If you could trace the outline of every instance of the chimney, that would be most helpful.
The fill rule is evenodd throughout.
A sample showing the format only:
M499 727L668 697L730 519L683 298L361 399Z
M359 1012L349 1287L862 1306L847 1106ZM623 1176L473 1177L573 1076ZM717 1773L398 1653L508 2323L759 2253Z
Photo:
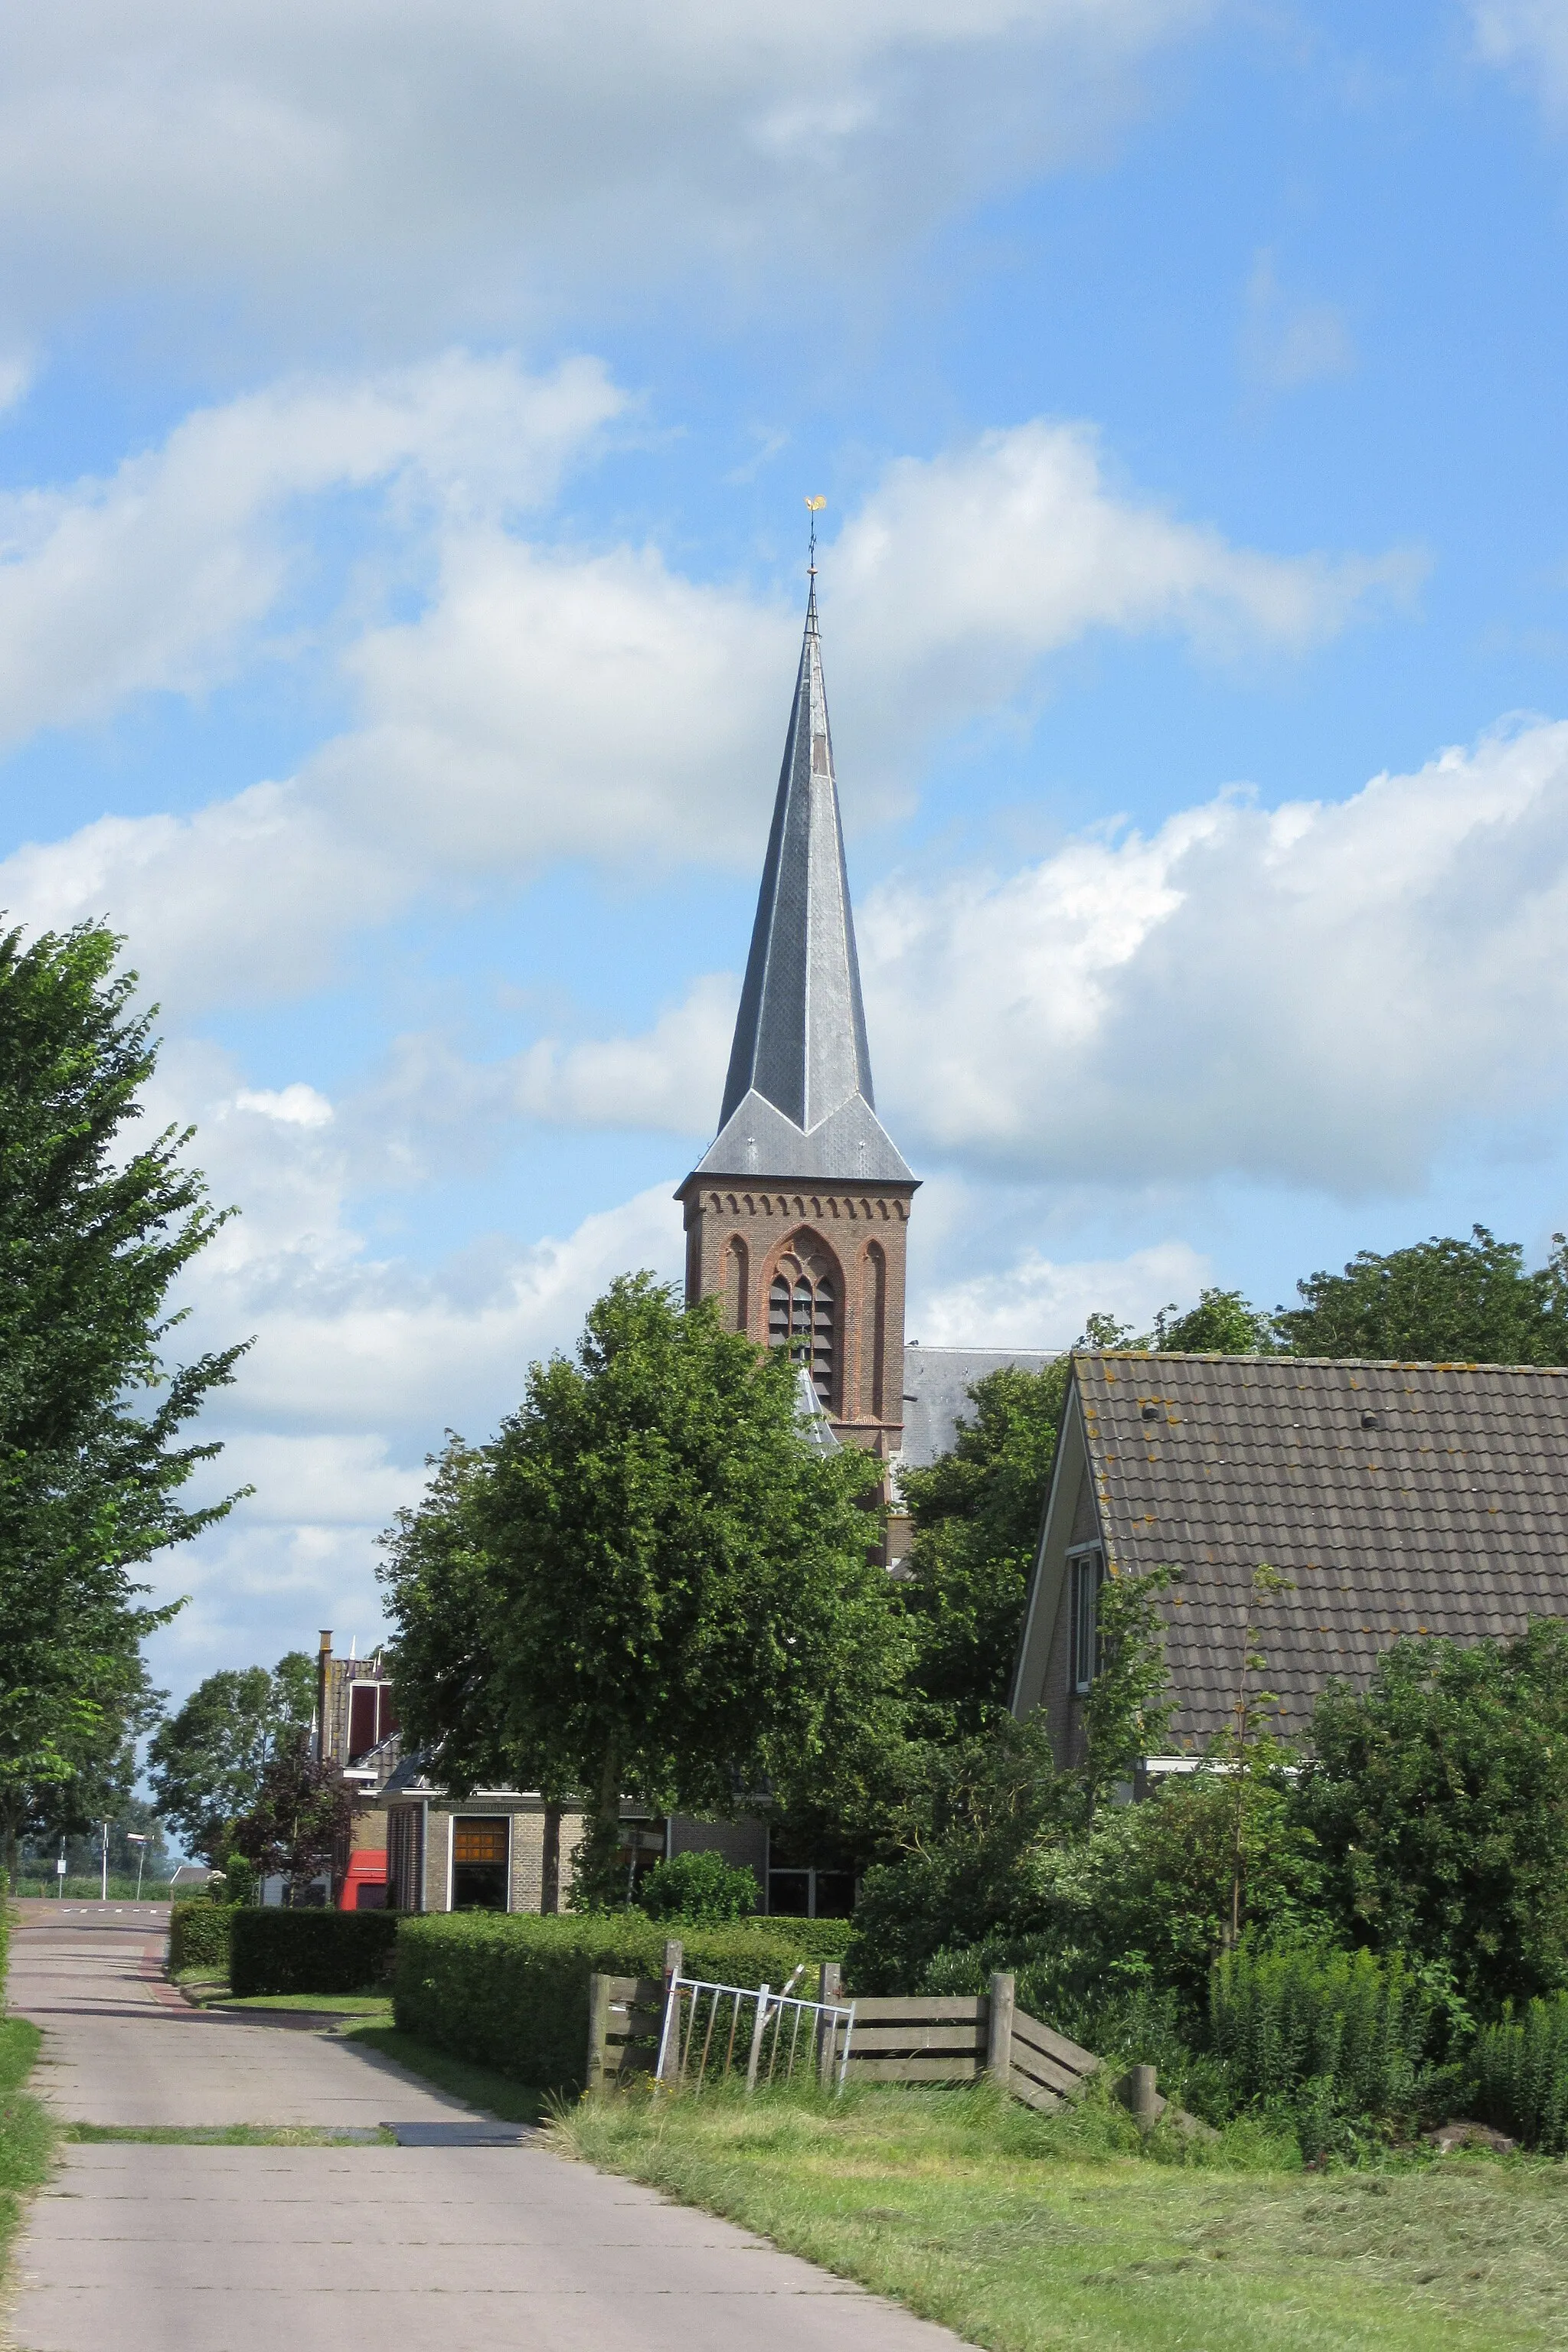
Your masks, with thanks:
M318 1762L326 1762L329 1751L328 1712L328 1694L332 1649L332 1633L331 1629L321 1629L320 1635L320 1648L318 1664L317 1734L316 1750Z

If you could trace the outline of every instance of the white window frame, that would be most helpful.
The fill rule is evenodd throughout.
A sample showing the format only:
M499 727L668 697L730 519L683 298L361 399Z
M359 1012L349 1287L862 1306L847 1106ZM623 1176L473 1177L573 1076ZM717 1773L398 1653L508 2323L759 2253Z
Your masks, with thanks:
M1081 1698L1089 1694L1098 1668L1098 1593L1106 1578L1102 1548L1099 1541L1071 1548L1067 1556L1069 1598L1069 1686L1074 1696Z

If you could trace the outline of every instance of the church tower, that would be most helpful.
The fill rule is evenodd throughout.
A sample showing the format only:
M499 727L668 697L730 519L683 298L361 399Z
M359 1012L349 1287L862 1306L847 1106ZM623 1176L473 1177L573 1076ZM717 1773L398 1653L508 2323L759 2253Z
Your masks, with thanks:
M719 1293L727 1327L766 1345L793 1344L805 1361L835 1433L886 1459L898 1451L902 1432L906 1234L916 1181L876 1116L823 675L813 572L799 669L717 1138L678 1194L685 1209L688 1301Z

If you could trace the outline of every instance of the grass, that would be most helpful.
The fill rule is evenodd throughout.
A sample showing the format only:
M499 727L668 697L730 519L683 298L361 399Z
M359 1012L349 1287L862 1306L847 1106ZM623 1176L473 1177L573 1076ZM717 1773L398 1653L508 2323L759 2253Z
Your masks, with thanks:
M757 2096L625 2095L558 2112L552 2135L563 2150L733 2220L948 2326L994 2352L1531 2352L1562 2345L1568 2298L1568 2167L1529 2159L1447 2158L1353 2171L1306 2173L1262 2133L1235 2126L1214 2144L1183 2147L1156 2135L1146 2149L1121 2112L1095 2105L1059 2119L1036 2116L982 2085L973 2092L855 2088L837 2104L811 2091Z
M350 2025L344 2036L374 2051L472 2107L507 2122L529 2124L538 2123L550 2103L550 2094L519 2083L490 2069L459 2059L392 2026Z
M226 2011L272 2011L351 2017L375 2023L392 2024L392 2006L390 1995L373 1993L349 1994L278 1994L235 1997L221 1990L202 2003Z
M65 2126L61 2137L69 2143L95 2145L120 2143L230 2147L336 2147L367 2145L395 2146L395 2135L383 2128L335 2130L326 2126L237 2125L201 2126L100 2125L76 2123Z
M36 2026L22 2019L0 2018L0 2275L4 2274L9 2245L17 2226L23 2195L41 2184L47 2176L55 2138L55 2127L44 2106L21 2088L37 2055L41 2037Z
M62 1900L67 1904L100 1900L101 1875L96 1871L89 1874L68 1874L64 1883L64 1896L59 1895L59 1880L52 1874L45 1877L22 1877L14 1892L17 1900ZM167 1903L171 1898L171 1882L145 1877L138 1898L136 1875L110 1873L107 1899L110 1904L144 1903Z

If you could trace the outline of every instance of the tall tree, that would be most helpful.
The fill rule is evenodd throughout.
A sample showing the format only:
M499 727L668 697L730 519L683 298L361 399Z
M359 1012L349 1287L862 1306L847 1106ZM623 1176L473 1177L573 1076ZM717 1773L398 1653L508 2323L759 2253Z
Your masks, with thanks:
M94 1759L118 1745L148 1696L138 1649L144 1634L175 1612L144 1606L132 1569L222 1517L236 1498L189 1510L178 1497L195 1467L221 1449L183 1441L183 1431L210 1391L231 1377L237 1347L169 1370L160 1351L181 1316L167 1309L169 1287L223 1222L184 1155L191 1132L170 1128L133 1152L127 1131L154 1066L152 1017L130 1010L136 976L113 971L120 941L100 923L25 941L17 929L0 940L0 1841L14 1873L18 1836L46 1815L66 1814Z
M1038 1371L1011 1366L996 1370L970 1387L973 1418L960 1425L953 1447L927 1467L902 1473L900 1489L914 1527L909 1561L911 1578L900 1591L916 1645L911 1681L919 1699L912 1727L927 1738L971 1738L1003 1712L1069 1370L1066 1357Z
M867 1510L878 1468L855 1448L824 1458L801 1427L795 1368L722 1328L711 1301L684 1310L669 1290L647 1275L619 1279L591 1311L575 1357L532 1367L523 1403L483 1452L450 1445L424 1509L405 1514L389 1538L385 1580L397 1632L394 1664L405 1740L439 1757L442 1776L460 1790L500 1769L521 1786L584 1791L595 1817L579 1892L606 1895L624 1794L666 1809L728 1811L808 1779L837 1745L858 1750L871 1727L896 1715L905 1646Z
M279 1756L291 1752L309 1729L314 1703L314 1667L306 1653L287 1653L271 1674L262 1667L222 1671L205 1679L174 1715L160 1725L148 1748L149 1774L158 1807L189 1850L216 1866L228 1848L231 1825L255 1805L266 1768Z
M1568 1244L1561 1234L1545 1265L1529 1271L1520 1244L1500 1242L1479 1223L1468 1241L1441 1236L1383 1255L1363 1250L1338 1276L1321 1270L1297 1285L1302 1305L1279 1310L1277 1323L1293 1354L1389 1360L1466 1361L1552 1365L1568 1363Z

